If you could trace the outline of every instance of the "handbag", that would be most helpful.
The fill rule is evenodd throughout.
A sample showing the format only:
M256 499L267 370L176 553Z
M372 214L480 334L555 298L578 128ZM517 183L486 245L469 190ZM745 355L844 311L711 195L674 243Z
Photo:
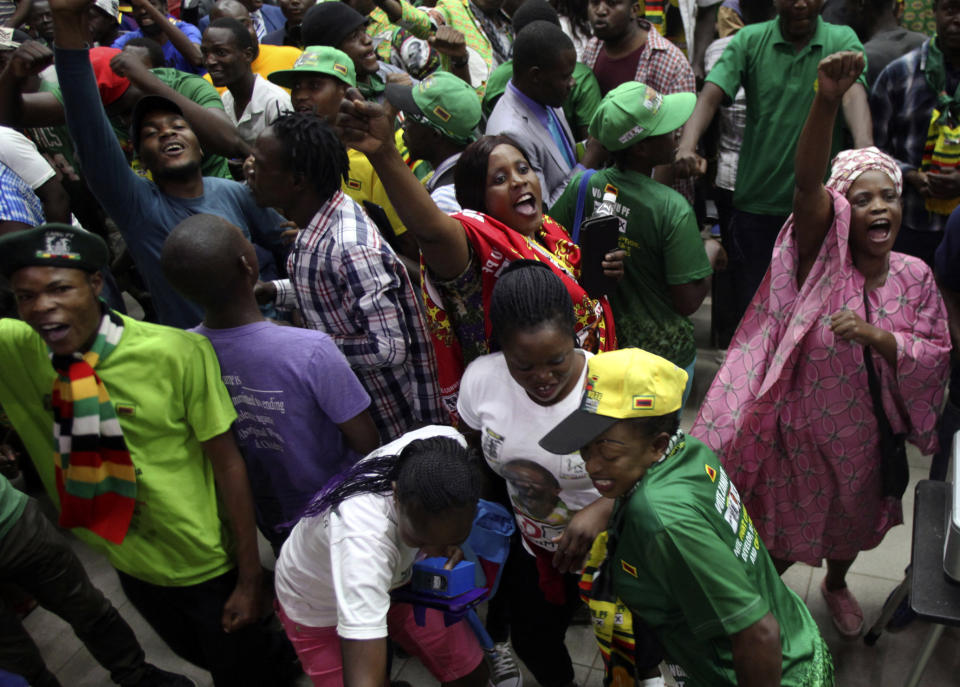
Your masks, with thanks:
M578 187L577 200L573 225L571 228L571 238L574 243L579 244L579 234L585 208L585 202L587 189L589 180L597 171L592 169L586 169L582 175Z
M881 453L882 496L891 496L899 500L905 491L910 479L905 443L906 433L895 434L892 429L882 403L880 381L872 360L872 354L868 346L864 346L864 363L866 368L869 388L878 427L879 446ZM865 294L864 300L867 314L869 319L869 302Z

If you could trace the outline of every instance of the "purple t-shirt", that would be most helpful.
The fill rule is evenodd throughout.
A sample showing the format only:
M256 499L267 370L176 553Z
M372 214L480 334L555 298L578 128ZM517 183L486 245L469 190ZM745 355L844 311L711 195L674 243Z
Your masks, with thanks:
M354 417L369 407L370 399L342 354L327 335L319 331L281 326L266 321L229 329L209 329L202 324L191 330L211 340L220 363L222 377L238 414L233 429L246 463L255 503L258 526L275 546L286 537L289 527L279 534L276 528L297 518L309 500L332 476L360 458L347 445L337 425Z

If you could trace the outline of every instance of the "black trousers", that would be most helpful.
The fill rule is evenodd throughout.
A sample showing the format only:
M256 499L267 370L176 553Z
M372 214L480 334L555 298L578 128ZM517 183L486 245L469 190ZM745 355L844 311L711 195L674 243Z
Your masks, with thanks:
M579 575L568 573L563 576L565 603L559 605L548 602L540 588L536 559L524 549L518 535L511 541L511 550L502 575L499 589L490 609L496 613L508 612L508 617L495 622L507 622L514 650L542 687L563 687L574 680L574 672L571 658L564 642L567 629L574 613L580 604L578 587ZM491 627L491 619L488 614L488 628L494 641L503 641L506 637L498 636L497 627Z
M222 630L221 620L223 607L234 589L237 577L236 570L195 585L184 587L170 587L154 585L118 571L122 588L130 601L172 650L182 658L210 672L217 687L283 685L300 672L294 650L282 632L271 628L264 622L228 634Z
M70 547L69 542L45 517L34 500L30 498L20 518L0 541L0 580L13 583L31 594L39 604L67 621L96 660L110 672L112 680L119 684L137 684L145 670L144 654L132 630L102 593L92 585L81 563ZM0 668L25 677L32 687L59 687L60 683L47 669L36 645L25 630L15 612L0 601Z

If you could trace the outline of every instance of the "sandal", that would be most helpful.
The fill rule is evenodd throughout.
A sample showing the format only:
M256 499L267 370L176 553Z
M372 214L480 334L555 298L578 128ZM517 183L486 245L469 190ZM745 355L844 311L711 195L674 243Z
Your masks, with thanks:
M842 636L849 638L859 637L863 629L863 613L858 602L847 586L834 591L828 591L825 578L821 584L820 589L830 611L834 625Z

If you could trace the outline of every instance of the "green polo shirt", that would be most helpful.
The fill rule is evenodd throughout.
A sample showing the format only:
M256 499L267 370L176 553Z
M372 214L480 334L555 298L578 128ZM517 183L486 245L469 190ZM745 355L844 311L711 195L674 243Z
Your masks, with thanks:
M563 105L563 111L568 122L576 134L576 128L588 126L602 98L599 85L591 68L577 61L573 74L574 85ZM513 76L512 60L508 60L495 69L488 78L482 104L484 114L488 117L505 91L507 84Z
M778 19L745 27L734 36L706 80L719 86L731 102L742 85L746 93L746 122L733 200L736 209L759 214L786 215L792 211L795 147L816 92L818 62L822 59L837 52L848 50L864 51L852 28L827 23L818 17L816 32L808 44L798 51L782 35ZM834 130L831 157L843 147L842 118L838 118ZM858 82L866 88L866 65Z

